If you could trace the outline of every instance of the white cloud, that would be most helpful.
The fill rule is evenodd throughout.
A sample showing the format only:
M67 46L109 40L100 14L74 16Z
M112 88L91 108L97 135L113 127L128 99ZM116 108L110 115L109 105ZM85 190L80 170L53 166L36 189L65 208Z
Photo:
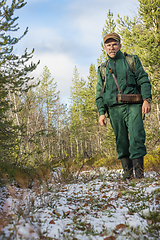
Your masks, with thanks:
M68 57L67 55L63 54L52 55L48 53L44 53L43 55L39 54L34 54L33 62L37 62L39 58L40 59L40 63L36 70L34 71L33 76L35 76L35 78L39 78L43 71L44 66L47 66L51 74L51 77L54 78L54 81L57 82L57 90L60 91L61 100L66 102L69 97L71 83L73 75L73 71L75 66L74 60L73 59Z
M86 44L93 42L94 44L98 42L97 41L101 39L102 28L104 27L105 22L109 8L114 15L114 20L115 18L116 20L118 12L122 17L127 14L126 13L133 17L136 9L136 4L134 3L139 1L135 0L131 1L125 0L118 1L102 0L84 0L78 1L80 0L75 0L70 4L69 9L69 18L71 22L71 27L72 27L78 31L80 36L81 36L80 40L84 42ZM74 19L74 21L71 20Z
M133 16L138 4L138 0L120 0L111 1L109 0L63 0L28 0L26 9L28 14L25 12L25 17L23 21L23 14L20 18L22 26L26 26L26 20L29 27L29 32L21 41L17 46L17 52L23 51L26 47L30 50L35 47L34 60L36 63L39 59L41 62L34 74L37 78L41 74L45 65L49 68L52 76L58 84L58 90L60 90L62 99L69 99L71 82L73 75L74 66L76 65L81 76L86 79L88 75L89 69L91 63L95 64L101 52L101 48L100 44L102 39L101 36L109 8L114 14L115 19L118 13L122 16L127 15ZM46 9L41 9L41 12L36 12L38 3L39 11L42 4ZM35 11L35 16L29 12L33 12L33 8ZM48 13L53 15L48 16L43 13ZM53 6L52 10L47 8ZM27 20L26 16L29 16Z

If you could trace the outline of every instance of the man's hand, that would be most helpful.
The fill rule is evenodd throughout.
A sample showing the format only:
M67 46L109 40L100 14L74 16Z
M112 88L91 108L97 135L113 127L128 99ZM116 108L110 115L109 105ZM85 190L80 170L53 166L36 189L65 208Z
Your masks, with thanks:
M106 115L102 115L99 117L99 121L100 125L106 127L107 120L105 116Z
M142 107L142 113L145 114L150 112L151 110L151 104L146 101L148 100L144 100Z

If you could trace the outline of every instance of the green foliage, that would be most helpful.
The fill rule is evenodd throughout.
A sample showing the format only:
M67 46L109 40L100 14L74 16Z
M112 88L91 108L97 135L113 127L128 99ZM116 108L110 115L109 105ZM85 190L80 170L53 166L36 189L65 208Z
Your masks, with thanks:
M57 84L58 83L54 82L54 78L51 78L51 74L47 66L45 66L43 70L43 72L39 80L40 84L37 88L36 95L37 103L41 109L42 112L43 110L45 124L45 128L47 132L48 136L55 134L56 124L56 113L55 115L56 109L56 103L59 97L59 92L57 92L56 87L57 89Z
M105 61L106 59L106 53L103 46L104 46L103 39L106 34L111 32L115 32L116 26L115 20L114 19L113 14L110 9L107 14L107 19L105 20L105 24L102 30L102 36L101 47L102 53L100 57L100 59L98 59L98 64L99 64Z
M84 90L86 82L81 78L80 80L79 78L79 74L77 68L75 67L73 75L71 90L71 100L72 104L71 115L71 120L73 128L73 134L75 134L80 137L81 129L76 126L78 126L80 127L82 123L83 117L84 103L85 105L84 92L85 94Z
M32 71L36 68L37 64L33 64L27 65L26 64L32 57L33 51L28 54L26 49L21 57L17 56L13 53L14 45L18 43L22 37L26 35L28 29L25 30L23 35L17 38L10 35L10 32L15 32L19 29L17 21L18 17L15 17L14 14L15 10L20 9L27 3L22 0L16 1L12 0L11 6L8 6L6 1L1 1L0 6L0 28L1 32L0 47L0 66L1 70L0 77L0 99L1 97L0 106L0 160L7 161L14 157L15 153L14 154L17 143L20 141L20 136L22 132L22 127L17 123L16 125L13 116L13 112L15 113L14 116L17 116L17 108L14 102L10 102L10 95L19 95L23 92L26 92L30 88L28 84L30 78L27 74Z
M77 157L79 154L83 154L82 140L84 131L84 121L83 115L85 103L85 97L84 99L85 90L84 92L86 82L81 78L80 80L79 78L79 74L77 69L75 65L75 67L73 75L71 91L71 115L70 119L71 123L70 129L71 135L71 142L76 141L76 146L75 146L77 154ZM81 150L80 147L80 141L81 143Z
M145 157L145 168L146 170L150 170L159 171L160 169L160 147L157 146L156 149L153 150L148 153Z
M83 80L79 78L79 74L76 67L75 67L72 86L71 89L71 113L70 130L70 134L71 132L70 138L72 146L72 152L71 157L76 151L76 157L82 159L86 152L88 156L91 157L96 154L100 151L100 142L101 134L98 121L98 114L95 101L96 91L96 84L97 80L96 77L97 75L95 67L92 63L89 70L88 82Z

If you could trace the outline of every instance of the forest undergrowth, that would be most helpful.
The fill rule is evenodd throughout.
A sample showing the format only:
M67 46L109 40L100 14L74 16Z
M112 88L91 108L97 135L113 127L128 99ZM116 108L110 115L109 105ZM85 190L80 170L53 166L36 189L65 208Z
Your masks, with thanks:
M160 162L158 158L151 158L149 154L145 159L145 179L133 179L129 181L123 181L122 169L118 160L109 160L107 168L107 158L105 166L96 166L97 161L94 159L84 159L80 162L75 160L71 163L66 159L62 161L59 167L55 167L47 165L35 170L35 172L32 168L29 175L29 168L25 171L14 169L14 173L16 177L13 178L13 171L11 178L5 173L1 179L0 198L1 206L0 210L1 214L0 221L0 239L52 239L56 240L65 239L97 239L102 240L113 239L160 239L160 172L159 170ZM102 158L101 161L103 164L106 160Z

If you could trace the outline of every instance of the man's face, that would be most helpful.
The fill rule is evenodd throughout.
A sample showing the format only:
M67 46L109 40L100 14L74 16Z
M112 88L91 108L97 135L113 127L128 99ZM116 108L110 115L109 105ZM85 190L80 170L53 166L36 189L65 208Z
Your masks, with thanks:
M104 49L107 53L109 56L109 57L114 58L116 54L120 49L121 48L121 44L115 40L113 39L108 39L106 43L104 45Z

